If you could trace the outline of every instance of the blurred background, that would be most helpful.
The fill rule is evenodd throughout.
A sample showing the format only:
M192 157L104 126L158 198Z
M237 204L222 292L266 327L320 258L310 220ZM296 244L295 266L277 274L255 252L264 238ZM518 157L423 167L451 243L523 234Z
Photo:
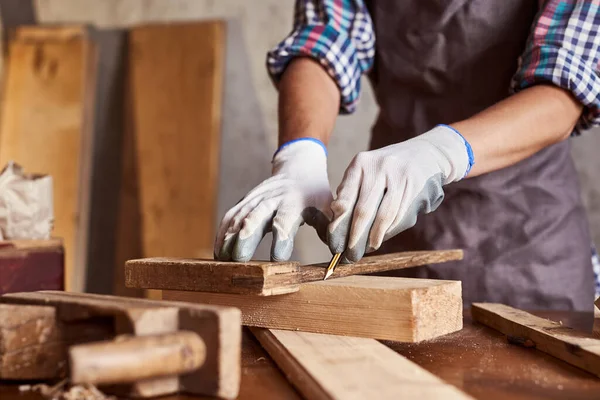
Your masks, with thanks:
M126 31L137 26L159 23L180 23L222 19L225 23L223 47L224 52L222 82L222 94L219 124L219 155L216 194L216 208L206 223L215 229L224 213L270 173L270 161L277 144L277 94L268 77L265 67L265 53L291 30L294 0L38 0L33 1L37 22L44 25L89 24L100 30ZM367 148L370 127L374 120L377 110L369 84L364 84L362 98L356 114L339 118L330 147L329 160L332 189L336 187L353 155ZM574 158L580 173L583 198L588 211L595 242L600 243L600 184L596 178L600 169L600 131L572 140ZM319 240L311 228L304 227L300 230L293 257L303 263L327 261L330 257L328 249ZM106 261L103 265L89 266L85 286L92 291L106 291L107 283L103 276L112 274L110 262ZM262 243L256 259L269 259L270 235ZM110 252L101 247L92 245L91 258L101 258ZM198 174L189 163L181 173ZM25 163L24 168L31 172L45 172L32 170ZM199 149L197 157L201 158L203 149ZM102 190L112 190L109 185Z

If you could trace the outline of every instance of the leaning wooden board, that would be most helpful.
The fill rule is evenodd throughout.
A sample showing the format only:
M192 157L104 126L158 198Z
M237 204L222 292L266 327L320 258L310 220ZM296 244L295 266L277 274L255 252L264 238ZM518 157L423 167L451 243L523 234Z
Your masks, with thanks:
M470 400L474 399L377 341L372 339L258 328L251 328L252 332L290 381L306 399L319 400L376 399L380 400L393 399L420 400L436 399L455 400Z
M462 309L461 282L436 280L371 276L350 276L342 278L303 284L298 292L275 296L261 296L181 291L163 291L163 299L206 304L232 306L241 309L243 323L249 326L330 334L409 342L417 342L430 339L462 329Z
M53 179L54 205L54 235L63 238L65 248L66 290L82 291L84 284L88 234L92 148L91 136L93 101L97 61L94 44L90 39L87 28L78 26L54 27L17 27L9 45L2 104L2 120L0 126L0 166L12 160L22 165L30 173L50 174Z
M324 278L326 264L320 264L301 266L296 262L256 262L241 263L194 259L174 258L149 258L128 261L125 266L125 282L127 287L151 289L176 290L267 296L298 292L301 283L319 281ZM330 279L354 275L373 273L463 259L463 250L443 250L441 251L426 251L406 252L367 257L355 264L339 265Z
M123 286L123 265L127 259L142 257L154 257L167 254L173 256L211 257L215 232L217 195L224 58L225 21L193 22L143 25L134 28L129 32L126 92L123 169L115 284L118 294L125 293Z
M471 310L474 320L488 326L505 334L510 342L539 350L551 355L600 377L600 340L595 338L591 335L562 325L561 323L538 317L524 311L501 304L487 303L473 303Z

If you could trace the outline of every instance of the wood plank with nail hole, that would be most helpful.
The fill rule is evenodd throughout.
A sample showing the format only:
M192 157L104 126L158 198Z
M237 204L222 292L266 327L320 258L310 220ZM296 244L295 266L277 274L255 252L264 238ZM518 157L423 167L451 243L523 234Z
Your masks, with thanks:
M380 400L395 399L418 400L438 399L457 400L467 400L472 398L379 342L372 339L258 328L251 328L252 332L289 380L305 398L316 400L376 399Z
M295 262L265 262L255 261L246 263L224 262L210 260L175 258L148 258L128 261L125 266L125 283L127 287L150 289L177 290L266 296L297 292L301 283L320 281L324 279L326 263L302 266ZM354 264L339 265L330 279L412 267L463 259L463 250L442 250L440 251L424 251L406 252L367 257Z
M474 320L506 335L510 343L531 347L535 348L600 377L600 340L585 332L575 330L561 324L561 323L538 317L527 312L501 304L491 303L473 303L471 310Z
M238 307L242 312L243 323L248 326L360 337L407 342L417 342L430 339L462 329L462 310L461 281L451 281L370 276L350 276L342 278L303 284L298 292L275 296L260 296L181 291L163 291L163 299Z

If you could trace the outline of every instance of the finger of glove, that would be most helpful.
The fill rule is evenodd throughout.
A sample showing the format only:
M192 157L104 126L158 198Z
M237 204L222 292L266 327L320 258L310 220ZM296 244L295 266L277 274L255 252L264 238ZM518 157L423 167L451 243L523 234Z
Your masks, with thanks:
M407 199L401 201L410 201L409 205L401 212L397 214L392 224L384 235L383 242L398 234L416 225L418 214L426 214L436 210L442 202L444 198L444 193L442 184L443 178L442 174L437 174L427 180L423 187L411 200Z
M281 261L287 261L291 256L293 250L295 237L299 228L304 221L301 210L296 208L279 209L273 220L272 230L273 232L273 240L271 250L271 260L276 262Z
M369 234L374 222L385 191L383 187L375 187L365 184L361 189L359 197L353 212L351 229L346 250L344 252L344 259L349 262L357 262L363 257L366 250Z
M231 260L233 247L242 224L250 212L256 208L264 199L262 196L257 196L252 198L246 198L231 210L227 212L221 223L215 243L214 253L217 259L224 261L228 261Z
M332 218L333 214L331 210L331 204L333 200L333 197L329 191L327 194L315 202L315 206L306 208L302 215L305 222L315 229L321 241L327 244L327 230Z
M404 188L399 189L388 189L385 193L377 211L373 224L370 231L366 248L367 253L372 252L380 248L386 234L394 222L402 200L402 193L404 192Z
M358 198L362 177L362 170L351 165L346 171L344 177L337 190L337 197L331 204L332 220L327 229L327 240L330 250L333 254L341 253L345 250L352 221L352 213Z
M260 203L244 220L241 229L237 235L232 252L232 257L233 261L246 262L250 260L254 254L258 246L266 233L270 231L274 215L278 205L276 201L268 200Z

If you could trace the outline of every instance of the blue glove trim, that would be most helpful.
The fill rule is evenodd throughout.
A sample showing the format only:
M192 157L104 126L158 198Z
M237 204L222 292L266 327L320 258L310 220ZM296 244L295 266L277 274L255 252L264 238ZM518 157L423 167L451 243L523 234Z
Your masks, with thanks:
M468 156L469 165L468 166L467 170L464 175L463 178L467 176L470 171L475 163L474 155L473 152L472 148L470 144L464 137L460 132L451 126L444 124L440 124L437 126L442 126L449 129L453 131L460 136L463 140L465 144Z
M273 156L273 158L283 149L288 146L296 142L303 141L310 141L318 144L322 147L325 152L326 157L328 153L325 144L319 140L314 138L307 137L305 138L300 138L289 141L281 145L276 151Z

